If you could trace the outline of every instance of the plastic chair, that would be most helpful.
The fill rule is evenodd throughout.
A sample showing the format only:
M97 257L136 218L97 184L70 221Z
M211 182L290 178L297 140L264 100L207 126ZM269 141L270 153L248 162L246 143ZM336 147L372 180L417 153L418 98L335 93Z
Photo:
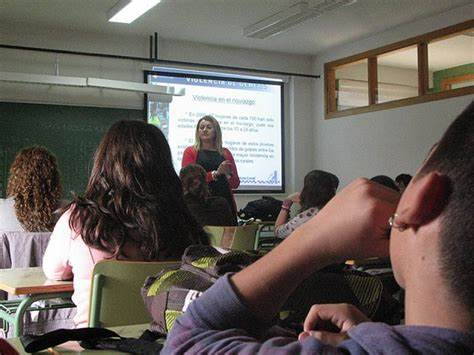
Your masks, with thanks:
M107 327L147 323L152 320L144 304L141 294L141 289L147 276L153 275L166 268L175 267L180 265L180 261L162 262L146 262L107 260L103 260L96 264L93 271L89 315L89 327Z
M259 226L258 224L249 224L251 225L239 226L204 226L204 230L208 233L211 246L222 247L237 250L254 250L257 233Z
M281 242L284 240L275 236L275 222L259 222L259 228L257 232L257 236L255 244L255 249L264 252L268 252Z

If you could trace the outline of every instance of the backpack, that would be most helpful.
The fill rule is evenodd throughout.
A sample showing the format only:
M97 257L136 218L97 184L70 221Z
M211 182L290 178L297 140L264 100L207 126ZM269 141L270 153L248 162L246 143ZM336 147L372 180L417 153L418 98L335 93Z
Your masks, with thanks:
M238 212L238 216L242 219L248 219L252 218L259 219L262 221L275 221L280 211L283 202L270 196L262 196L262 198L260 199L248 202L246 206Z
M142 295L145 304L153 319L149 330L166 334L170 331L176 319L185 312L190 303L213 285L218 278L226 273L239 271L259 258L257 253L223 249L216 247L197 245L192 245L185 250L180 268L164 269L156 275L147 278L142 289Z
M167 334L173 326L176 319L186 311L189 305L214 283L219 277L229 272L238 272L261 257L263 254L218 248L209 246L195 245L187 248L183 256L181 267L161 271L156 275L147 278L142 289L142 294L145 304L153 319L150 327L151 331ZM301 284L297 288L290 296L280 311L277 324L277 328L285 330L286 334L297 335L308 311L313 304L322 303L349 303L354 305L370 318L376 316L377 311L381 308L384 292L383 283L377 278L359 271L347 271L329 272L319 271L314 273ZM275 334L275 328L270 328L271 334Z

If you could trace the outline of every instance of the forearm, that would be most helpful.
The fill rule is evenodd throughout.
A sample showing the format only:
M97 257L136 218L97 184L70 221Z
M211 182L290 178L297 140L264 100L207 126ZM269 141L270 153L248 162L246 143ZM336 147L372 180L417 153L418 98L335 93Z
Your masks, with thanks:
M288 219L289 214L289 210L288 209L284 209L282 208L279 213L275 222L275 228L279 227L286 223Z
M325 345L311 337L305 342L298 341L294 338L279 337L270 339L263 343L259 341L271 323L265 323L256 318L253 311L246 306L235 293L226 275L200 297L191 303L185 314L176 320L172 329L168 336L161 354L181 354L190 353L209 354L213 353L252 354L263 353L274 354L324 353L324 350L335 350L333 349L325 349Z
M273 318L293 290L314 271L338 261L334 253L315 223L303 225L267 255L232 277L232 281L237 292L249 308L253 310L259 319L267 321Z
M291 206L293 205L293 201L292 200L287 198L283 201L280 212L279 213L275 222L275 228L276 228L284 224L288 221L288 219L290 212Z
M394 191L364 179L358 179L349 185L337 195L315 216L298 228L276 248L267 255L234 276L233 280L236 290L240 295L243 301L263 320L271 319L298 284L308 277L311 273L330 264L341 262L349 258L362 258L388 255L389 240L384 233L388 218L395 210L399 195Z

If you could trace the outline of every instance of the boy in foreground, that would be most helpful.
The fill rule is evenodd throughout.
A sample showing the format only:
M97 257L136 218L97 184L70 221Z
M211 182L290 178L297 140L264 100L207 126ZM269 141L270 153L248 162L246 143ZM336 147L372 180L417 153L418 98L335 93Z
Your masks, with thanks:
M186 313L177 320L162 353L297 353L406 354L410 353L473 354L474 348L474 102L453 122L439 143L433 149L400 199L396 192L364 179L355 180L330 201L317 215L294 232L274 250L239 273L221 278L216 284L190 305ZM405 290L405 326L390 326L383 323L372 323L353 307L348 305L316 305L311 308L304 323L304 330L297 339L280 337L259 341L259 334L269 327L281 306L296 286L315 271L331 264L353 259L390 255L396 280ZM320 329L321 321L330 321L340 329L340 333L331 333ZM392 226L389 238L385 231Z

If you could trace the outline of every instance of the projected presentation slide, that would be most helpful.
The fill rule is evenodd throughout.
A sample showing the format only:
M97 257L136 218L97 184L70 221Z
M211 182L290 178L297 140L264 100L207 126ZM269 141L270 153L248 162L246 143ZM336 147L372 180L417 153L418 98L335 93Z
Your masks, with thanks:
M235 160L241 183L238 191L278 192L283 191L284 182L283 178L282 115L283 83L279 81L271 81L240 79L224 77L207 77L192 75L148 72L147 79L150 84L171 86L178 90L185 89L185 96L161 97L154 95L148 95L148 122L159 127L166 136L170 145L175 168L179 173L184 148L194 144L196 124L202 116L211 115L217 119L221 127L223 138L223 146L230 150Z

